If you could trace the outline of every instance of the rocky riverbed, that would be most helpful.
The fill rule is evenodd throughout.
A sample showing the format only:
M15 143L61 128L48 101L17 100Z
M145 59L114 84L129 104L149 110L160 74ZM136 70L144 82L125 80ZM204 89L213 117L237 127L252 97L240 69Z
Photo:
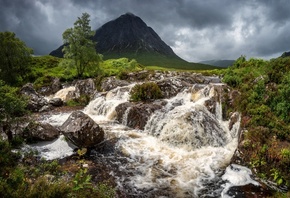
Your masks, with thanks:
M109 77L102 82L100 90L98 92L92 79L77 81L70 85L62 86L60 90L45 88L54 91L45 93L50 95L43 95L36 91L30 83L22 89L22 93L30 98L30 110L35 112L31 117L33 123L39 123L36 128L26 124L26 131L34 134L34 140L41 140L45 142L30 145L30 147L39 150L39 155L50 159L59 159L63 169L72 171L81 165L77 162L80 157L76 153L77 148L85 148L89 150L82 158L85 165L93 177L93 181L107 181L116 188L120 197L231 197L252 197L264 197L268 192L265 187L252 179L250 170L242 166L231 164L231 160L238 145L240 134L240 116L238 112L232 112L229 117L221 104L232 102L236 93L226 85L221 83L218 76L202 76L201 74L177 72L154 72L143 71L129 74L126 80L120 80L115 77ZM163 98L158 100L143 102L130 102L130 91L134 85L145 82L155 82L161 89ZM63 106L69 100L78 98L86 94L91 99L86 107L67 107ZM52 128L67 137L69 143L62 138L51 140L51 134ZM57 143L60 149L50 153ZM74 136L68 136L74 132ZM104 135L96 137L100 133Z

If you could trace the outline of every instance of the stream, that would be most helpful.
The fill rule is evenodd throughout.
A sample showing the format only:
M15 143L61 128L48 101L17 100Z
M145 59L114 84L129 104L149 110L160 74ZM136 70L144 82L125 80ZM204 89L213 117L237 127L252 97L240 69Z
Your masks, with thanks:
M88 115L105 130L105 140L117 139L114 149L119 152L113 152L106 155L95 152L91 154L93 159L106 161L107 165L112 167L111 175L115 178L118 189L130 197L240 197L233 192L229 193L229 189L234 186L242 186L247 184L260 185L250 177L251 172L247 167L229 163L238 145L238 140L240 123L240 119L229 129L229 121L222 120L222 108L219 100L215 104L215 113L211 113L204 105L205 101L216 96L216 87L223 86L222 84L204 85L196 92L186 89L169 99L163 99L167 102L162 108L153 112L143 130L134 129L127 127L129 107L124 114L121 122L116 121L116 113L115 109L118 105L129 101L129 91L134 85L118 87L104 94L97 95L82 111ZM38 150L41 156L49 160L71 156L75 147L64 140L62 135L56 141L40 143L29 146ZM41 122L47 122L55 126L61 126L69 116L70 112L51 114L41 118ZM60 93L64 94L65 90Z

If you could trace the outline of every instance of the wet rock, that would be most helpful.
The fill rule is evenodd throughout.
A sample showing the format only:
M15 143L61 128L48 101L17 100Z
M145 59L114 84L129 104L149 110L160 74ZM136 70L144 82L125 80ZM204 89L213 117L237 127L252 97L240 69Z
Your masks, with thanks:
M181 72L171 71L161 72L163 71L157 71L153 73L149 73L148 80L153 81L158 81L166 79L173 79L171 78L179 79L179 81L183 81L190 84L199 83L204 83L205 79L206 78L202 75L198 73Z
M23 136L30 141L34 142L37 141L50 141L56 139L60 134L59 130L57 129L53 126L48 123L32 122L31 122L25 127Z
M60 90L61 88L62 90L62 85L59 78L53 78L51 86L51 90L53 94Z
M63 102L61 98L53 98L49 100L49 104L56 107L59 107L63 105Z
M121 104L116 107L117 116L117 120L121 123L127 126L137 129L141 129L143 130L152 113L157 110L162 108L166 103L131 103L127 102Z
M40 112L46 112L50 111L54 109L54 108L55 107L50 104L46 105L45 105L42 107L41 108L39 111Z
M197 83L203 83L204 81L204 77L199 75L200 74L182 73L181 74L169 73L172 75L169 75L169 74L165 76L166 78L162 80L157 81L158 86L159 86L162 91L163 95L165 98L169 98L175 96L184 90L189 89L193 86L191 85L200 85ZM169 76L174 75L171 77Z
M109 77L104 80L101 84L101 90L106 91L112 90L113 89L117 87L120 87L129 85L129 83L128 82L124 80L120 80L115 77L116 76L111 76L113 77Z
M63 124L60 128L61 131L68 140L69 140L75 145L80 148L90 148L104 141L104 132L102 128L93 120L87 115L80 111L74 111L69 117Z
M78 80L75 85L75 92L76 98L78 98L82 95L86 95L91 96L93 95L96 89L95 84L93 80L94 79L88 78L90 79L82 80Z
M204 80L205 85L206 84L213 83L221 83L221 79L217 76L206 76Z
M70 100L76 99L76 95L75 90L70 90L72 91L68 91L64 99L64 102L66 102Z
M248 185L240 186L234 186L229 189L227 193L228 196L231 197L251 198L262 198L274 196L270 189L266 186L265 185L261 185L257 186L252 184L246 184Z
M128 73L127 76L126 75L128 81L134 82L143 81L147 79L150 73L148 70L143 70L141 71L132 73Z
M217 99L213 98L211 98L207 100L204 102L204 104L209 111L213 114L214 114L218 113L215 111L217 111L216 106L217 102L220 102L215 100Z
M229 103L228 101L229 105L233 106L234 105L234 101L237 100L238 97L242 95L241 94L238 90L231 90L229 93Z
M34 112L38 112L42 107L48 104L47 100L41 95L37 92L35 90L32 83L29 83L25 85L21 88L21 94L28 97L28 103L27 107L29 111L30 110Z
M173 79L165 79L157 82L157 84L161 90L164 98L169 98L175 96L181 91L187 87L188 87L192 86L190 84L175 78L171 78Z
M225 99L224 98L224 90L229 88L224 84L211 84L205 87L202 85L194 85L190 90L192 94L191 96L191 100L195 102L203 98L209 97L208 98L208 99L204 101L204 104L208 110L209 111L217 116L220 116L219 119L222 119L222 112L221 105Z
M50 83L48 85L44 86L37 90L40 94L45 95L50 95L54 94L61 89L62 89L62 86L59 78L50 77L48 80Z
M238 122L240 118L240 114L238 112L234 112L230 117L229 127L230 131L232 129L234 124Z

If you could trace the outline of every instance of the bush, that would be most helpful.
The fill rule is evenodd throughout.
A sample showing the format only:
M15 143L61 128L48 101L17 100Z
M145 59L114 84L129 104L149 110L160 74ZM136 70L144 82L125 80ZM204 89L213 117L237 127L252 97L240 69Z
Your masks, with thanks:
M161 90L157 84L153 82L146 82L148 83L139 84L135 85L130 92L130 100L133 101L146 101L150 100L159 99L163 97L162 95L162 91Z
M67 106L72 106L70 107L79 106L86 106L90 101L90 96L85 94L83 96L82 94L79 98L68 100L66 103Z

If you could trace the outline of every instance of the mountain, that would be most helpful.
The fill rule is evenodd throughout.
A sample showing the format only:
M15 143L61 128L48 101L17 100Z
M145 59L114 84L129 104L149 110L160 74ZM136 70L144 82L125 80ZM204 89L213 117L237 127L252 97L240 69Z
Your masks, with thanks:
M104 59L127 57L131 59L136 59L140 63L144 65L171 67L179 69L205 69L212 68L212 66L195 63L190 63L182 59L174 53L174 52L158 35L152 28L147 26L145 22L139 17L131 13L127 13L115 19L106 23L98 29L92 39L97 43L96 48L97 52L104 55ZM50 55L59 57L63 57L62 49L63 45L51 52Z
M280 56L283 58L290 56L290 51L289 52L285 52Z
M219 67L228 67L232 65L235 61L236 60L205 60L207 61L203 61L199 62L199 63L211 65Z

